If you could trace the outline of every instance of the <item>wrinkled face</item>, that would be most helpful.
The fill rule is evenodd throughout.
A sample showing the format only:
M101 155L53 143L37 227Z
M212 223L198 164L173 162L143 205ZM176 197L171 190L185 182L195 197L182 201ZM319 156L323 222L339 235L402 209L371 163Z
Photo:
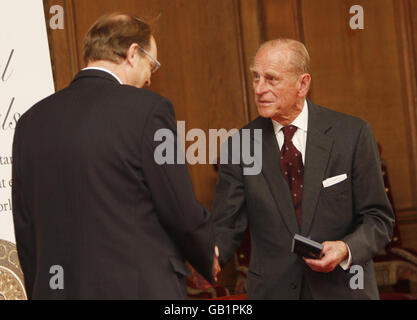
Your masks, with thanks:
M151 86L151 78L152 72L155 68L155 62L147 55L143 53L138 48L137 56L137 60L135 64L135 72L134 79L132 79L133 85L139 88L146 86ZM154 58L157 59L157 49L156 42L153 36L151 36L150 45L150 49L146 51Z
M296 104L299 99L300 77L296 75L288 63L289 51L285 48L264 47L259 50L255 58L253 66L251 69L253 77L253 84L255 96L255 101L259 115L265 118L271 118L277 121L282 122L288 119L294 118L301 110L297 109Z

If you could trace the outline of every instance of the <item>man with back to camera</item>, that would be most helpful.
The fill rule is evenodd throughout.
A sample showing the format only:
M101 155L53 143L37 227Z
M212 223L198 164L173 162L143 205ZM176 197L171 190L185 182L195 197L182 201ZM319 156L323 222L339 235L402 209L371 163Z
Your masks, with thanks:
M213 281L212 274L214 239L210 214L195 198L186 166L180 164L158 165L154 158L154 150L158 144L153 140L157 129L169 129L176 134L174 110L169 100L151 91L140 88L151 85L151 74L159 68L156 43L148 24L129 14L115 13L99 18L88 32L84 45L84 58L88 67L77 74L70 86L38 103L23 115L17 125L13 147L13 198L15 231L18 252L24 275L27 294L30 299L184 299L186 295L186 279L188 272L183 260L188 260L208 281ZM52 289L50 281L54 274L50 272L52 266L61 266L63 271L62 287Z
M251 234L251 255L248 276L248 299L379 299L372 258L389 243L392 236L394 215L385 192L377 147L369 124L360 119L318 106L306 99L311 80L309 72L309 55L303 43L289 39L277 39L263 44L257 51L252 68L254 92L259 117L247 125L245 129L262 129L262 173L257 175L244 175L243 164L223 164L220 168L213 209L215 229L220 265L225 265L231 258L238 247L243 233L249 224ZM320 259L305 259L291 252L292 239L296 233L322 243L324 256ZM364 273L364 288L355 290L349 286L352 275L348 269L354 265L362 265Z

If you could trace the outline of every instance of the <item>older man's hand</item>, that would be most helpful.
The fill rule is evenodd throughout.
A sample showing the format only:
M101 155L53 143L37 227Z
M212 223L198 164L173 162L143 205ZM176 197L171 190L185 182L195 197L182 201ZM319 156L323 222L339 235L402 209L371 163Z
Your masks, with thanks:
M327 273L332 271L343 261L347 258L349 253L347 245L342 241L327 241L322 243L323 247L322 254L323 252L323 257L320 259L311 259L303 258L308 266L313 270L319 272Z

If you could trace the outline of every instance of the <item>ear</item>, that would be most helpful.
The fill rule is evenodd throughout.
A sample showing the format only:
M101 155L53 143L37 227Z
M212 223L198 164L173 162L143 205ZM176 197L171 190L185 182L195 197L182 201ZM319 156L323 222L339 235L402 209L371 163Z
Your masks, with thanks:
M127 61L129 65L133 66L135 62L135 59L137 59L136 55L138 54L139 47L137 43L134 43L128 48L126 56L126 61Z
M302 96L306 96L310 88L311 79L311 75L307 73L305 73L301 75L299 79L299 95Z

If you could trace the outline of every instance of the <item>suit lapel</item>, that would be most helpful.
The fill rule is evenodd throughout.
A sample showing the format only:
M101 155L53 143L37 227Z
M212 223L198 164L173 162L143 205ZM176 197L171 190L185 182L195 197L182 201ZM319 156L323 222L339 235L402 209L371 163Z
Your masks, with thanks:
M313 220L316 213L316 208L322 187L322 183L329 160L333 143L333 139L325 134L331 126L331 122L326 113L309 101L308 102L309 113L307 138L305 158L302 206L302 214L301 218L302 222L301 231L303 235L308 236L310 231Z
M262 161L262 172L269 187L280 215L281 215L285 223L290 234L293 235L300 232L299 231L296 215L288 184L281 171L279 158L280 156L279 147L276 138L271 119L262 119L262 150L263 154Z

